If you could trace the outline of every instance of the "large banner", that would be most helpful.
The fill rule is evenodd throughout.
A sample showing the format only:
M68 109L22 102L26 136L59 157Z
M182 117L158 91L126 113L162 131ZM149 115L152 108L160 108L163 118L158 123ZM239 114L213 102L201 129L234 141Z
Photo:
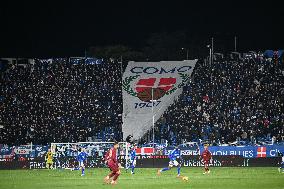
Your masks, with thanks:
M184 85L188 82L197 61L198 60L186 60L184 61L172 61L150 62L129 62L123 76L122 86L123 88L123 124L122 129L123 133L123 137L125 140L127 136L132 135L134 139L138 139L144 135L160 117L164 112L174 101L181 93Z
M269 145L265 146L210 146L209 149L213 155L219 155L223 156L232 155L237 155L241 156L245 158L261 158L272 157L276 157L278 156L278 152L284 152L284 146L282 145ZM203 146L199 149L202 151L203 150Z

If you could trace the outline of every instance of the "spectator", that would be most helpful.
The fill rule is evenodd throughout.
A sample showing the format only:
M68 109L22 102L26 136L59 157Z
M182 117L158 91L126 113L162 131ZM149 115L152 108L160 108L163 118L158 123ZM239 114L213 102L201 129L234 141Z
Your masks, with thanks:
M5 72L1 76L1 84L0 93L4 100L0 102L1 113L0 116L0 123L4 126L0 131L0 143L13 144L24 144L30 142L37 144L44 144L52 142L74 142L85 141L87 137L93 137L105 140L112 137L117 137L118 140L122 139L121 126L122 101L121 96L121 81L120 70L120 65L116 62L112 62L105 61L101 64L85 64L83 58L79 64L75 64L65 59L41 60L37 59L34 64L27 64L24 66L13 65Z
M194 80L184 87L184 91L180 98L181 100L170 106L163 116L167 121L168 131L175 135L164 135L158 132L154 134L157 136L164 136L161 138L173 144L175 138L179 144L184 140L196 142L208 142L216 144L218 142L227 144L241 139L251 144L266 142L271 142L270 136L275 136L277 142L282 141L284 126L284 107L283 90L284 88L283 65L270 63L268 64L263 64L264 60L255 58L235 60L225 59L221 61L216 61L210 65L198 62L193 75ZM161 122L157 121L156 126L161 128ZM185 99L191 99L190 103Z

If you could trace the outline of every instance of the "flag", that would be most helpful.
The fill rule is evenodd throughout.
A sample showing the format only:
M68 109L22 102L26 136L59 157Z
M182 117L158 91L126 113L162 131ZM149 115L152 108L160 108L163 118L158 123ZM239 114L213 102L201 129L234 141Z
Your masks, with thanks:
M257 157L266 157L266 147L258 147L257 150Z
M132 135L134 140L141 138L146 132L152 128L154 121L155 123L166 110L182 92L184 85L188 82L197 61L198 60L187 60L183 61L172 61L150 62L129 62L123 76L122 84L123 92L123 124L122 128L124 140L127 136Z

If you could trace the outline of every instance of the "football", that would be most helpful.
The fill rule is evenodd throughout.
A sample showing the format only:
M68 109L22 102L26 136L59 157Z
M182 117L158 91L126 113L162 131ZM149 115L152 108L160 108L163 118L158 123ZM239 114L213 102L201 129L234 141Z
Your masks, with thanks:
M188 181L188 177L184 176L183 178L182 176L182 180L187 182Z

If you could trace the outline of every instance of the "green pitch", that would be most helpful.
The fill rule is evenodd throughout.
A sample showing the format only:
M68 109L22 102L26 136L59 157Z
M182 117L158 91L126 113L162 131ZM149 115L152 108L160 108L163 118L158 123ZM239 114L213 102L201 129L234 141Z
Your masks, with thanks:
M183 188L198 189L202 188L207 189L228 189L241 188L258 189L262 188L267 189L284 189L284 174L278 172L276 168L211 168L211 173L208 175L202 175L203 169L201 168L182 168L181 171L183 176L189 176L189 183L176 178L176 169L165 172L160 176L156 175L156 169L136 169L136 175L131 175L128 171L127 173L123 170L116 186L107 185L103 184L103 178L108 173L108 169L86 169L86 175L82 177L80 175L81 171L59 170L0 170L0 189L48 189L52 188L73 189L102 189L106 188L129 189L178 189Z

